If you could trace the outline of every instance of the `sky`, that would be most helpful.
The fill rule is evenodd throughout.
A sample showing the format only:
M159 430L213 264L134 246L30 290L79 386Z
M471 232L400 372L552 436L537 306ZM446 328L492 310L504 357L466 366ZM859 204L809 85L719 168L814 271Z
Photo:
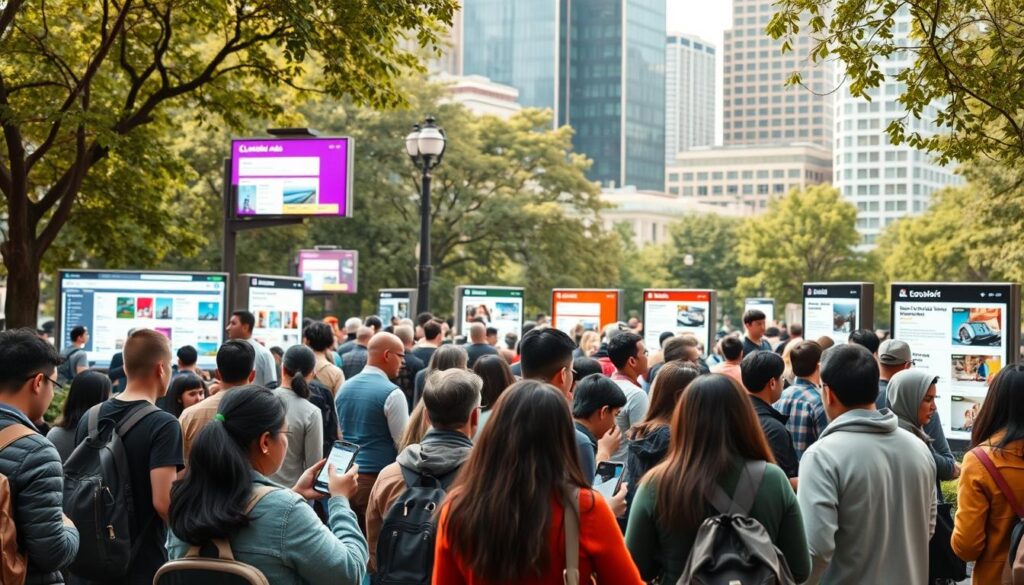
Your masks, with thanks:
M667 22L667 33L685 33L700 36L715 46L717 58L716 77L716 144L722 144L722 52L724 31L731 26L732 0L666 0Z

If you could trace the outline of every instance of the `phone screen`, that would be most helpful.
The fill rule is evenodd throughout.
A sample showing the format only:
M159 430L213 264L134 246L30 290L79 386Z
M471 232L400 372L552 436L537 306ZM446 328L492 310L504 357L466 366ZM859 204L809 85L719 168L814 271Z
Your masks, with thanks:
M321 469L319 473L314 487L319 491L326 492L328 483L329 466L333 464L337 473L344 473L350 468L354 460L355 455L358 450L356 445L337 442L333 445L327 461Z
M610 500L615 494L621 481L624 465L623 463L602 462L598 465L596 475L594 479L593 486L595 490L602 494L606 500Z

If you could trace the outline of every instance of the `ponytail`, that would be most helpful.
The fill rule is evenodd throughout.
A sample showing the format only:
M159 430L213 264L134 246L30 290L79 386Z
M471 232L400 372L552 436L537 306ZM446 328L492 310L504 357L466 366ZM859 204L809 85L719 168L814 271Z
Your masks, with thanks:
M249 458L250 447L265 433L277 436L285 422L285 409L282 402L268 389L251 385L233 389L225 395L214 418L201 430L192 447L185 476L173 485L168 515L168 524L174 534L185 542L201 545L217 538L229 539L249 523L245 508L252 491L252 468Z
M288 349L282 359L282 370L291 380L290 388L295 394L304 399L308 399L310 395L309 385L305 378L314 371L316 364L316 356L310 348L303 345L295 345Z

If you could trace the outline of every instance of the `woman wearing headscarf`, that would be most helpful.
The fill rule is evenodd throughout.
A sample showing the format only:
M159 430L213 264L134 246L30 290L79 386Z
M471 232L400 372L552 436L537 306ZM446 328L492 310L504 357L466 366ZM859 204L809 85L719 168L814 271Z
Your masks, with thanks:
M935 398L937 377L920 369L909 369L898 372L890 379L887 389L887 397L891 410L897 417L899 426L921 439L931 450L937 469L943 468L945 456L937 452L932 445L932 440L923 428L936 412ZM929 583L934 584L946 583L966 578L965 565L953 552L950 543L953 527L950 507L945 502L938 481L951 478L937 477L936 500L938 505L935 530L929 546Z

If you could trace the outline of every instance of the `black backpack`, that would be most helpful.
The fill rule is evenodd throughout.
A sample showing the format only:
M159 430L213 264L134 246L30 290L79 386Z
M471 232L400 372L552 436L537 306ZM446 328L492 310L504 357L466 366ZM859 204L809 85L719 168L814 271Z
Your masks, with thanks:
M71 573L84 579L99 581L118 579L127 574L139 545L144 539L139 538L133 543L130 530L134 509L130 475L123 438L139 421L160 409L150 404L135 408L116 425L106 424L100 425L99 416L102 403L87 411L89 436L77 446L64 465L64 481L63 502L64 512L74 523L80 534L80 543L77 556L69 568Z
M374 585L426 585L431 583L437 525L437 513L446 496L446 490L457 473L458 468L439 478L421 474L399 465L407 488L385 514L378 538L376 557L377 570L372 580Z
M764 476L767 465L765 461L750 461L744 466L732 499L717 485L708 499L718 514L708 518L701 524L683 572L676 585L729 585L741 583L745 585L796 585L784 557L761 524L749 515Z
M76 348L70 352L64 357L57 370L58 379L63 382L72 380L75 376L76 372L72 371L72 356L84 350L83 348Z

